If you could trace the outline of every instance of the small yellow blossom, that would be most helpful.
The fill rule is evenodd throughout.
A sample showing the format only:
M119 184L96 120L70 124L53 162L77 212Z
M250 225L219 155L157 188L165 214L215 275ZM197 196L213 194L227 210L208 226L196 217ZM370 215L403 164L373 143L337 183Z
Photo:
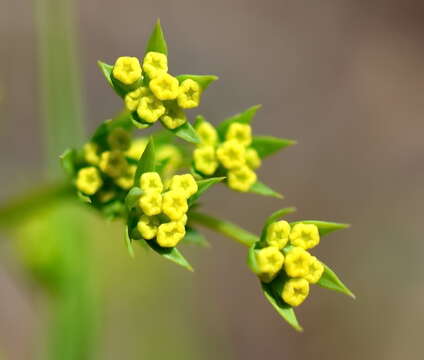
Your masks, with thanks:
M141 119L149 123L154 123L164 114L166 110L164 106L161 101L157 99L153 96L145 96L141 98L141 99L137 109L137 113Z
M256 261L258 269L258 274L257 274L262 281L267 283L273 280L278 273L281 269L283 265L284 261L284 256L277 248L273 247L266 247L255 252Z
M294 225L291 231L290 236L290 241L292 245L305 249L309 249L314 247L318 245L320 241L320 237L318 229L316 225L312 224L299 223Z
M122 83L126 85L131 85L135 83L141 79L142 73L141 67L139 61L136 57L119 57L116 61L112 73L114 78L118 80Z
M100 189L103 184L103 182L99 172L97 168L93 167L87 167L79 170L77 177L76 184L77 188L83 193L88 195L92 195L96 193Z
M139 160L143 153L147 145L148 141L147 139L143 138L139 138L134 140L133 140L129 149L126 153L126 157L127 156L132 159Z
M320 279L324 271L324 267L322 264L316 257L312 256L311 261L309 266L309 270L306 276L304 277L308 282L313 284L318 282Z
M238 142L234 140L230 140L225 142L219 146L216 153L219 160L225 168L229 169L238 168L245 164L245 147Z
M152 192L148 192L142 195L139 200L139 205L142 210L146 215L151 216L157 215L161 213L163 200L162 196L159 192L153 191Z
M268 245L276 247L280 249L284 248L288 241L290 230L290 224L286 221L283 220L272 223L267 230L266 241Z
M246 147L250 145L252 140L251 131L251 126L247 124L244 124L236 122L231 124L227 131L226 135L226 139L229 140L234 140L238 142L242 145Z
M200 139L202 145L207 145L212 146L216 145L216 144L218 140L218 134L216 130L212 124L206 121L203 121L196 127L196 131Z
M167 109L167 111L161 118L163 125L169 129L175 129L186 123L187 119L185 113L179 107L175 106L172 106Z
M151 80L149 84L150 89L156 97L158 99L163 101L166 100L173 100L177 98L179 90L178 80L170 74L164 73Z
M136 166L134 165L130 165L132 166L128 166L126 171L124 175L115 179L115 183L120 187L125 190L128 190L133 187L134 183L134 178L136 170Z
M150 95L150 90L146 87L140 87L135 90L130 92L125 96L124 100L126 107L129 111L135 111L139 105L140 99L144 96Z
M231 169L228 173L228 184L231 189L236 190L241 192L245 192L249 191L252 185L256 182L257 178L256 173L246 166L239 167L241 168Z
M144 72L148 75L150 79L154 79L160 75L168 72L167 56L164 54L156 52L148 52L144 58L143 64L143 68Z
M194 165L197 170L206 175L212 175L217 169L219 165L216 157L215 148L212 146L206 146L195 149L193 153Z
M197 192L198 188L197 182L191 174L186 174L182 175L174 175L171 180L170 185L170 190L175 191L182 191L187 199Z
M285 266L285 270L288 276L295 278L300 277L305 277L308 273L310 264L312 260L312 256L308 252L301 248L295 247L286 255Z
M252 148L248 148L246 151L246 162L249 167L253 169L256 169L260 167L261 165L261 159L258 154L256 150Z
M293 307L299 306L305 300L309 293L309 284L307 280L301 278L297 279L289 279L284 285L281 296L284 301L289 305Z
M107 138L107 139L108 144L112 150L119 150L124 151L128 150L131 144L131 137L130 133L122 128L114 128L110 133Z
M97 165L99 162L100 156L99 158L98 151L98 145L94 143L90 142L91 143L86 143L83 148L84 158L89 164L93 165Z
M154 191L160 193L162 192L163 188L163 184L159 174L156 172L146 172L141 175L140 182L140 186L143 191L148 192Z
M182 218L177 221L181 222L184 226L187 224L188 219L187 214L184 214Z
M155 217L151 217L144 215L142 215L139 220L137 224L137 229L142 237L146 240L150 240L154 238L156 236L160 222L158 221L160 220Z
M184 192L180 190L167 191L163 196L163 200L162 209L164 214L168 216L172 220L176 221L181 219L188 209L187 199Z
M119 151L109 151L101 153L101 156L99 166L102 171L108 175L112 177L118 177L126 173L127 165L128 165L123 153Z
M201 93L201 88L199 84L195 81L191 79L186 79L181 83L179 88L178 103L180 107L186 109L193 108L199 106Z
M185 234L185 227L181 222L177 221L172 221L167 223L161 224L158 229L156 240L158 244L162 247L174 247L184 238Z
M166 144L161 146L156 149L156 158L158 162L166 160L166 164L162 170L165 177L173 173L180 167L183 162L183 157L180 150L174 145L170 144Z

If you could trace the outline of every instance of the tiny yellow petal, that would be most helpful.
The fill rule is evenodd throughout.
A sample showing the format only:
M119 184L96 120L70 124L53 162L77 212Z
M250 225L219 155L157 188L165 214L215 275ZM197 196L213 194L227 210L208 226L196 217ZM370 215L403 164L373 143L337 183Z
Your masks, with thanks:
M148 143L148 139L144 138L140 138L133 140L130 147L126 153L126 156L130 158L135 160L139 160L143 153Z
M252 139L251 130L251 126L247 124L244 124L236 122L230 125L226 134L226 139L229 140L234 140L238 142L242 145L245 146L249 146L251 143Z
M157 192L153 191L144 194L140 197L139 201L139 205L141 209L146 215L151 216L157 215L161 213L163 200L162 199L162 195Z
M311 260L311 262L309 266L309 270L305 277L304 277L308 282L313 284L317 283L320 279L324 271L324 267L322 263L315 257L313 256Z
M183 175L174 175L171 180L170 185L170 190L176 191L180 191L184 194L187 199L197 192L198 188L197 182L191 174L185 174Z
M256 150L252 148L248 148L246 151L246 164L252 169L256 169L260 167L261 165L261 159L258 154Z
M281 295L282 299L289 305L294 307L298 306L303 303L303 302L307 297L309 293L309 284L307 280L299 278L300 279L291 279L287 281L284 285Z
M292 245L306 249L310 249L318 245L320 241L319 231L316 225L312 224L299 223L294 225L291 231L290 236L290 241Z
M276 248L282 249L287 244L289 237L290 230L290 226L287 221L281 220L282 221L275 222L270 225L267 230L266 241L268 245L278 247Z
M307 275L309 271L309 267L312 261L312 256L308 252L301 248L295 247L286 255L285 262L284 267L285 265L285 270L288 276L295 278L303 278Z
M143 191L147 192L151 191L155 191L161 193L163 190L163 184L159 174L156 172L145 172L147 173L143 173L140 179L140 186Z
M157 234L159 224L160 224L159 220L155 217L151 217L144 215L143 214L137 224L137 229L142 237L146 240L150 240L154 238Z
M228 173L228 185L231 189L242 192L246 192L250 190L250 189L257 179L256 173L246 166L239 167L241 168L231 169Z
M132 166L128 166L126 172L121 177L115 178L115 183L120 187L125 190L128 190L132 188L134 184L134 178L136 170L136 166L134 165L130 165Z
M148 52L145 57L143 63L143 69L150 79L153 79L160 75L168 72L168 66L167 59L166 55L161 53L155 52Z
M213 146L217 144L218 140L218 134L216 130L211 123L207 122L208 121L203 121L196 127L196 131L200 139L202 145L206 145Z
M219 160L224 167L228 169L239 168L245 164L245 147L238 142L234 140L230 140L225 142L218 147L217 152L217 156Z
M169 74L164 73L151 80L149 84L150 89L157 99L164 101L165 100L173 100L177 98L179 91L179 87L178 80L174 77Z
M194 165L197 170L202 173L206 175L212 175L217 169L219 165L216 157L215 148L212 146L206 146L195 149L193 153Z
M181 219L188 209L187 199L184 192L180 190L172 190L167 192L163 195L163 199L162 210L164 214L168 216L172 220L176 221Z
M180 222L176 221L170 221L172 222L162 224L159 226L156 239L157 243L162 247L174 247L184 238L185 234L185 229L184 225Z
M268 282L272 281L281 269L283 265L284 261L284 255L275 247L266 247L255 252L256 261L258 269L258 275L263 282Z
M103 184L103 182L99 172L97 168L93 167L87 167L79 170L76 182L76 186L78 190L85 194L89 195L93 195L100 189Z
M180 107L186 109L193 108L199 106L201 93L201 88L199 84L195 81L191 79L186 79L181 83L179 88L178 103Z
M137 113L141 119L149 123L154 123L164 114L166 110L162 102L153 96L143 96L140 101L137 109Z
M175 129L181 126L187 122L187 119L185 113L179 107L175 106L170 106L167 110L165 114L161 117L161 121L166 128L171 129Z
M118 80L122 83L126 85L131 85L135 83L141 79L142 73L141 67L139 61L136 57L119 57L116 61L112 73L113 77Z
M128 164L123 153L119 151L108 151L102 153L101 156L99 166L102 171L111 177L117 177L122 176L126 172Z
M84 156L85 161L90 164L93 165L98 165L100 158L98 154L98 145L90 142L90 143L85 144L83 148Z
M125 98L124 99L126 107L129 111L135 111L139 105L140 99L144 96L150 95L150 90L146 87L140 87L135 90L126 94Z

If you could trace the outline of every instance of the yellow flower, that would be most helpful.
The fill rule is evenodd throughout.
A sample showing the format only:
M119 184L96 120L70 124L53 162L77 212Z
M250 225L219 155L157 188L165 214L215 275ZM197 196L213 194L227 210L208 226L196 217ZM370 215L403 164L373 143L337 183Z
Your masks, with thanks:
M284 248L288 241L290 230L290 226L287 221L281 220L282 221L275 222L270 225L267 230L266 241L268 245L276 247L280 249Z
M180 167L183 162L183 158L181 153L179 149L174 145L170 144L166 144L161 146L156 149L156 158L159 162L167 160L165 167L164 165L163 172L164 176L168 176L174 172Z
M161 101L160 101L153 96L145 96L141 98L141 99L137 109L137 113L140 117L140 118L149 123L153 123L157 121L165 112L165 108Z
M178 102L179 106L185 109L193 108L199 106L201 93L201 89L199 84L195 81L191 79L185 79L180 85L179 89Z
M122 83L126 85L131 85L135 83L141 79L142 73L141 67L139 61L136 57L119 57L116 61L112 73L114 78L118 80Z
M172 106L168 108L166 113L161 118L163 125L169 129L175 129L186 123L187 119L185 113L179 107L175 106Z
M234 140L230 140L225 142L219 146L216 153L219 160L225 168L229 169L238 168L245 164L245 147L238 142Z
M180 222L172 221L167 223L161 224L158 229L156 240L158 244L162 247L174 247L184 238L185 234L185 226Z
M175 191L180 191L184 194L187 199L197 192L198 188L197 182L195 181L194 177L190 174L185 174L183 175L174 175L171 180L170 186L170 190Z
M284 261L284 256L277 248L273 247L268 247L255 251L256 262L258 269L258 274L257 274L262 281L267 283L273 280L278 273L281 269L283 265Z
M136 165L132 165L127 167L127 170L124 175L115 179L115 183L120 187L125 190L128 190L133 187L134 183L134 178L136 170Z
M93 195L100 189L103 184L103 182L99 172L97 168L93 167L87 167L79 170L77 177L76 184L78 190L85 194L89 195Z
M308 252L301 248L295 247L286 255L285 266L285 270L288 276L295 278L300 277L304 277L308 274L312 256Z
M127 168L127 162L125 158L123 153L119 151L108 151L101 154L100 162L99 166L102 171L111 177L118 177L124 174Z
M196 131L199 137L202 144L203 145L208 145L212 146L216 144L218 140L218 134L216 130L212 124L208 122L204 121L203 121L196 127Z
M322 264L316 257L312 256L310 265L309 266L309 270L306 276L304 277L308 282L313 284L318 282L320 279L324 271L324 267Z
M256 182L257 178L256 173L246 166L239 167L241 168L231 169L228 173L228 184L230 188L241 192L245 192L249 191L252 185Z
M168 72L168 66L167 59L166 55L161 53L155 52L148 52L144 58L143 65L143 69L150 79L153 79L160 75Z
M151 217L144 215L143 214L137 224L137 229L142 237L146 240L150 240L154 238L156 236L160 222L159 221L156 217Z
M133 140L129 149L126 153L126 157L127 156L132 159L139 160L143 153L147 145L148 141L147 139L143 138L139 138L134 140Z
M177 98L179 90L178 80L170 74L165 73L157 76L157 77L150 81L149 85L150 89L156 97L157 99L162 100L172 100Z
M187 199L184 192L180 190L167 191L163 196L163 200L162 211L166 215L172 220L176 221L182 218L185 213L187 212L188 208Z
M92 165L97 165L99 162L98 148L97 144L93 143L89 142L91 143L86 143L83 148L84 156L85 161Z
M309 293L309 283L305 279L299 278L301 279L291 279L287 281L284 285L281 296L284 301L289 305L293 307L299 306L305 300Z
M150 90L146 87L140 87L135 90L130 92L125 96L124 100L126 107L129 111L135 111L137 108L139 104L140 100L143 96L150 95Z
M162 179L161 181L160 175L156 172L146 172L141 175L140 182L140 186L143 191L147 192L154 191L160 193L162 192L163 188Z
M212 175L217 169L219 165L218 160L217 162L215 150L213 146L206 146L195 149L193 153L194 165L196 169L206 175Z
M294 225L291 231L290 236L290 241L292 245L305 249L309 249L314 247L320 243L320 237L319 232L317 226L313 224L298 223Z
M253 169L256 169L260 167L261 165L261 159L258 154L256 150L252 148L248 148L246 151L246 162L249 167Z
M142 210L146 215L151 216L157 215L161 213L162 207L162 195L158 192L152 191L142 195L139 200L139 205Z
M184 226L187 224L188 218L186 214L184 214L182 218L177 221L181 222Z
M244 124L236 122L231 124L227 131L226 135L226 139L229 140L234 140L238 142L242 145L246 147L250 145L252 140L251 131L251 126L247 124Z
M128 150L131 144L131 137L130 133L122 128L114 128L110 133L107 138L108 145L109 145L112 150L121 150L123 151Z

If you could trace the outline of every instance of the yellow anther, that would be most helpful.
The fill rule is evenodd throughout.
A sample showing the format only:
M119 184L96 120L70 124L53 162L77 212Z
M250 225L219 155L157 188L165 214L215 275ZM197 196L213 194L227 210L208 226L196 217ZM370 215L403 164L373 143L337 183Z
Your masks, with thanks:
M166 192L163 196L163 200L162 211L166 215L172 220L176 221L182 218L185 213L187 212L188 208L187 199L184 192L180 191L170 191Z
M269 225L267 230L266 241L268 245L276 247L280 249L284 248L288 241L290 230L290 224L286 221L282 220L273 223Z
M137 224L137 229L141 236L146 240L150 240L154 238L156 236L160 222L156 217L151 217L144 215L142 215L139 220Z
M98 152L98 148L97 144L89 142L91 143L85 143L83 150L84 154L84 158L86 162L92 165L98 165L100 157L99 158Z
M239 167L241 168L231 169L228 173L228 185L231 189L236 190L241 192L245 192L249 191L252 185L256 182L257 178L256 173L246 166Z
M169 129L175 129L186 123L187 119L185 113L179 107L175 106L172 106L168 108L166 113L161 118L163 125Z
M168 72L168 66L167 59L166 55L161 53L155 52L148 52L145 57L143 63L143 68L144 72L148 75L150 79L153 79L160 75Z
M83 193L88 195L92 195L96 193L100 189L103 184L103 182L99 172L97 168L93 167L87 167L79 170L77 177L76 184L76 188Z
M158 244L162 247L174 247L184 238L185 234L185 227L181 222L177 221L172 221L167 223L161 224L158 229L156 240Z
M245 164L245 147L238 142L234 140L230 140L225 142L219 146L216 153L219 160L225 168L229 169L238 168Z
M135 90L130 92L126 95L124 100L125 102L126 108L130 111L135 111L139 105L140 99L144 96L150 95L150 90L146 87L140 87Z
M120 187L125 190L127 190L131 189L134 185L134 178L136 170L136 166L134 165L130 165L132 166L128 166L126 171L124 175L115 179L115 183Z
M164 106L161 101L157 99L153 96L143 96L140 101L137 109L137 113L140 117L140 118L149 123L154 123L164 114L166 110Z
M126 153L126 156L133 159L138 160L139 160L143 153L147 145L148 141L146 138L138 138L133 141L129 149Z
M119 150L124 151L128 150L131 144L131 137L130 133L122 128L114 128L108 136L107 139L108 144L112 150Z
M163 188L163 184L159 174L156 172L146 172L141 175L140 182L140 186L143 191L148 192L154 191L160 193L162 192Z
M191 174L185 174L183 175L174 175L171 180L170 185L170 190L175 191L180 191L184 194L187 199L197 192L198 188L197 182Z
M206 146L195 149L193 153L194 165L197 170L206 175L212 175L217 169L219 165L216 157L215 148L212 146Z
M157 77L150 81L149 85L150 89L158 100L172 100L177 98L179 91L179 87L178 80L170 74L165 73L157 76Z
M290 236L290 241L292 245L305 249L309 249L314 247L318 245L320 241L320 237L318 229L316 225L312 224L299 223L294 225L291 231Z
M131 85L135 83L141 79L142 73L141 67L139 61L136 57L119 57L116 61L112 73L114 78L118 80L122 83L126 85Z
M261 280L266 283L272 281L281 269L283 265L284 261L284 256L277 248L273 247L266 247L255 252L256 261L258 269L258 275Z
M181 166L183 162L183 158L180 150L175 145L169 144L164 145L160 146L156 149L156 158L159 162L162 161L166 161L166 165L164 166L163 171L164 176L168 176L173 173Z
M201 88L199 84L195 81L191 79L185 79L180 85L179 89L178 102L179 106L186 109L193 108L199 106L201 93Z
M153 191L144 194L140 197L139 201L139 205L142 210L146 215L151 216L157 215L161 213L163 200L162 199L162 195L158 192Z
M212 124L208 122L204 121L203 121L196 127L196 131L199 137L202 144L203 145L208 145L212 146L216 145L216 144L218 140L218 134L216 130Z
M124 153L119 151L108 151L102 153L101 156L99 166L102 171L111 177L118 177L126 173L128 163L124 157Z
M250 168L255 169L259 168L261 165L261 159L258 154L256 150L252 148L248 148L246 151L246 163Z
M285 264L285 270L288 276L294 278L301 277L305 277L308 273L310 264L312 260L312 256L308 252L301 248L295 247L286 255Z
M246 147L250 145L252 140L251 131L251 126L247 124L244 124L236 122L231 124L227 131L226 135L226 139L229 140L234 140L238 142L242 145Z
M304 277L308 282L313 284L318 282L320 279L324 271L324 267L323 265L316 257L312 256L310 265L309 266L309 270L306 276Z
M307 280L301 278L297 279L289 279L284 285L281 295L282 299L289 305L293 307L300 306L307 297L309 293L309 284Z

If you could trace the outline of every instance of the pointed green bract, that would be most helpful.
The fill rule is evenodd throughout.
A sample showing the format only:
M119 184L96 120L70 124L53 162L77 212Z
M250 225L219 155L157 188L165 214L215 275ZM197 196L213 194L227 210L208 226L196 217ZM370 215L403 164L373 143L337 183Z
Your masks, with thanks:
M158 19L149 38L145 51L145 55L149 52L156 52L168 55L167 45L162 28L160 22L160 20Z
M283 195L275 191L266 185L259 181L255 181L257 182L253 184L249 190L250 193L254 193L260 195L273 197L281 199L283 199Z
M258 154L260 158L264 158L273 154L282 149L292 145L296 144L296 141L292 140L279 138L271 136L253 136L251 147L255 149Z
M188 142L198 144L196 143L200 143L200 140L197 134L197 133L191 124L188 121L181 126L175 129L167 129L170 131L175 134L175 135Z
M126 89L121 88L113 79L112 74L113 66L105 63L101 61L98 61L98 65L107 81L114 91L122 98L124 98L126 93L129 91Z
M255 251L257 247L257 242L256 242L249 247L247 259L247 263L252 272L258 275L259 271L257 264Z
M145 241L145 242L150 248L163 257L181 266L190 271L194 271L192 267L189 263L179 251L178 249L174 247L170 248L165 248L161 247L156 243L154 241L148 240L150 241L140 240L141 241Z
M75 164L76 151L73 149L67 149L60 157L61 164L65 172L69 177L73 177L76 173Z
M246 124L250 124L258 109L260 109L261 105L256 105L251 107L243 112L235 115L225 120L217 126L217 130L221 138L221 139L225 139L225 135L229 127L232 123L237 122Z
M143 193L143 192L140 188L136 187L133 187L128 193L125 199L125 203L128 210L130 210L136 206L138 200L141 196Z
M143 153L138 162L138 163L134 179L134 183L136 186L139 185L139 181L142 174L146 172L151 172L155 171L155 154L153 138L151 137L149 142L146 147Z
M318 285L324 288L325 288L345 294L355 299L355 295L351 292L352 291L346 287L333 270L331 270L328 266L323 263L324 267L324 272L321 277L317 284Z
M224 180L226 178L224 177L213 177L215 178L210 178L202 180L198 180L197 182L198 188L197 192L189 198L188 203L189 206L193 204L202 194L212 186Z
M339 223L322 221L314 220L305 220L301 221L298 221L290 223L291 227L298 223L311 224L313 224L317 226L319 231L320 236L323 236L328 234L337 230L341 230L350 227L350 225L348 224Z
M184 75L180 75L176 76L180 84L186 79L190 79L198 83L200 87L204 90L213 82L219 79L218 78L218 77L214 75L198 75L182 74Z
M128 251L129 254L131 258L133 258L135 257L134 250L132 246L132 240L129 235L128 230L128 226L126 226L125 229L125 241Z
M265 238L268 226L282 218L284 216L292 213L296 211L296 207L289 207L287 208L283 208L279 210L276 211L268 217L263 228L261 236L261 241Z
M92 202L90 197L86 195L79 191L77 193L78 198L82 201L88 204L91 204Z
M185 244L196 245L204 247L210 247L210 244L206 239L200 232L195 229L191 228L186 228L186 234L182 241L179 243L183 245Z

